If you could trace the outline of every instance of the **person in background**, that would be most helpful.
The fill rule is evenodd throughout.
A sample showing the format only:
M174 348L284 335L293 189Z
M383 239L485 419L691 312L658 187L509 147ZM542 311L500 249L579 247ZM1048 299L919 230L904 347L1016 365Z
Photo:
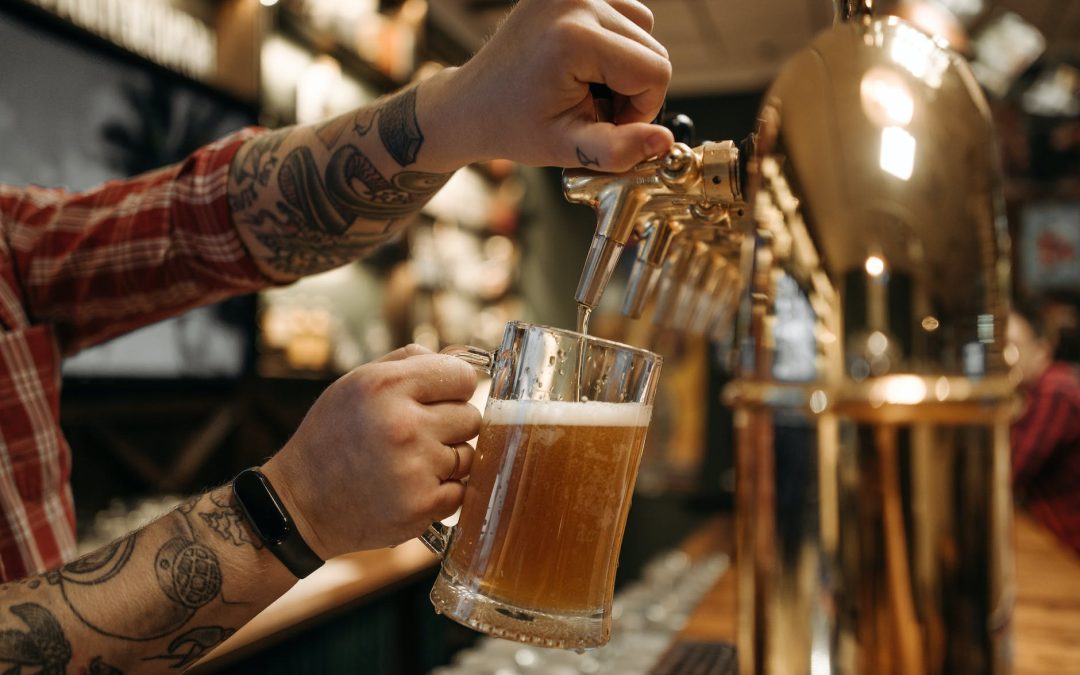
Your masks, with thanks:
M1046 294L1042 306L1046 331L1055 336L1056 347L1053 360L1064 362L1080 370L1080 293L1059 291Z
M1016 366L1020 374L1020 390L1023 396L1023 410L1012 426L1012 483L1017 503L1074 550L1080 553L1080 380L1071 364L1054 360L1055 344L1045 333L1042 316L1018 307L1010 315L1007 327L1007 341L1016 351Z
M448 69L373 105L315 125L240 132L204 148L177 165L75 194L55 189L0 187L0 573L7 582L0 589L0 670L7 672L152 672L189 666L328 558L353 551L394 545L419 535L428 524L457 510L473 453L465 441L477 434L481 416L468 402L477 376L465 362L411 345L350 372L327 388L282 450L255 471L242 472L231 484L195 497L160 519L83 558L74 560L74 512L69 482L71 455L57 423L60 357L189 308L329 269L363 256L394 235L459 167L499 157L527 164L622 170L671 148L670 131L651 123L661 108L672 72L667 52L651 35L653 14L637 0L521 0L487 44L464 66ZM605 83L614 93L615 123L597 121L589 83Z

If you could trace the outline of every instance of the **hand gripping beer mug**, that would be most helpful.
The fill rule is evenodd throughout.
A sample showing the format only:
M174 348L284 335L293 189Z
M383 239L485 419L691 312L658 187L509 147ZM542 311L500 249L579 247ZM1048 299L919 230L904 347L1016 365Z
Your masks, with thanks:
M610 638L613 589L617 561L662 361L658 354L574 332L518 322L508 323L501 346L493 353L469 347L446 349L491 375L492 385L458 524L450 529L436 522L421 539L444 560L430 597L436 610L469 627L494 636L548 647L583 649L604 645Z

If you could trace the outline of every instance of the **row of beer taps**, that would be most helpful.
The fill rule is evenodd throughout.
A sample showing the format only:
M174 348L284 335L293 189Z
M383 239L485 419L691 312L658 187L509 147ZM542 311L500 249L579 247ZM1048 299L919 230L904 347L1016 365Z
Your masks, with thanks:
M732 141L706 142L692 148L693 124L685 115L678 115L665 120L677 141L666 155L642 163L625 173L614 174L584 169L567 169L563 175L564 194L569 201L589 205L597 213L597 226L575 296L578 306L590 311L598 305L625 247L636 244L636 253L621 310L623 315L637 320L651 310L653 335L669 331L724 341L730 334L747 263L745 211L743 187L747 162L752 156L753 136L738 144Z

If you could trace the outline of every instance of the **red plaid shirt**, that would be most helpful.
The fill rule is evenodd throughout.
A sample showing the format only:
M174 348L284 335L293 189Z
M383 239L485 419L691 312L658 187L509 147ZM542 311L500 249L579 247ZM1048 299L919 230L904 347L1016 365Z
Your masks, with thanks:
M1063 541L1080 553L1080 379L1071 367L1063 363L1053 363L1026 393L1026 410L1012 427L1012 450L1013 482L1018 501Z
M110 182L83 193L33 187L17 188L0 186L0 578L7 580L42 571L71 558L75 550L74 511L69 481L71 452L59 428L60 357L196 306L269 285L249 255L231 221L226 195L229 164L236 151L254 132L246 129L200 150L181 163L127 180Z

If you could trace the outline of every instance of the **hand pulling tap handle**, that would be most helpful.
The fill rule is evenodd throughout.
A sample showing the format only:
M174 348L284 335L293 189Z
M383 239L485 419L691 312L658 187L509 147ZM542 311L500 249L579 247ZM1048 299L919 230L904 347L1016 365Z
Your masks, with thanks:
M627 211L635 214L640 205L630 190L621 185L606 185L593 193L591 186L592 181L586 174L575 179L569 171L564 173L564 187L568 199L573 202L591 204L597 212L599 221L575 295L578 304L590 308L596 305L619 258L623 247L630 233L626 223L632 228L633 218ZM614 123L613 91L604 83L589 83L589 92L592 97L596 122Z
M725 208L742 201L739 150L733 142L707 142L697 149L678 141L667 154L641 163L625 173L613 174L581 168L568 169L563 172L564 194L569 201L589 205L597 212L597 226L575 295L578 306L593 308L597 305L624 247L639 221L639 216L657 213L647 206L654 197L666 203L655 205L671 216L670 208L687 213L693 205L713 205ZM638 314L655 289L655 277L666 253L666 246L655 246L650 260L640 263L633 287L633 297L623 306L630 315ZM686 115L665 116L673 131L682 138L693 137L693 123ZM596 101L598 117L604 114L609 89L601 84L591 84L590 89ZM664 228L654 228L653 236L664 234Z
M564 193L570 202L587 204L593 207L598 217L597 227L574 298L580 306L592 308L596 306L627 242L632 233L642 207L654 193L669 189L660 177L660 165L656 160L643 163L623 174L613 174L582 169L567 169L563 175ZM589 88L594 100L598 120L611 115L612 91L604 84L590 83ZM682 169L683 174L690 167L687 163Z

